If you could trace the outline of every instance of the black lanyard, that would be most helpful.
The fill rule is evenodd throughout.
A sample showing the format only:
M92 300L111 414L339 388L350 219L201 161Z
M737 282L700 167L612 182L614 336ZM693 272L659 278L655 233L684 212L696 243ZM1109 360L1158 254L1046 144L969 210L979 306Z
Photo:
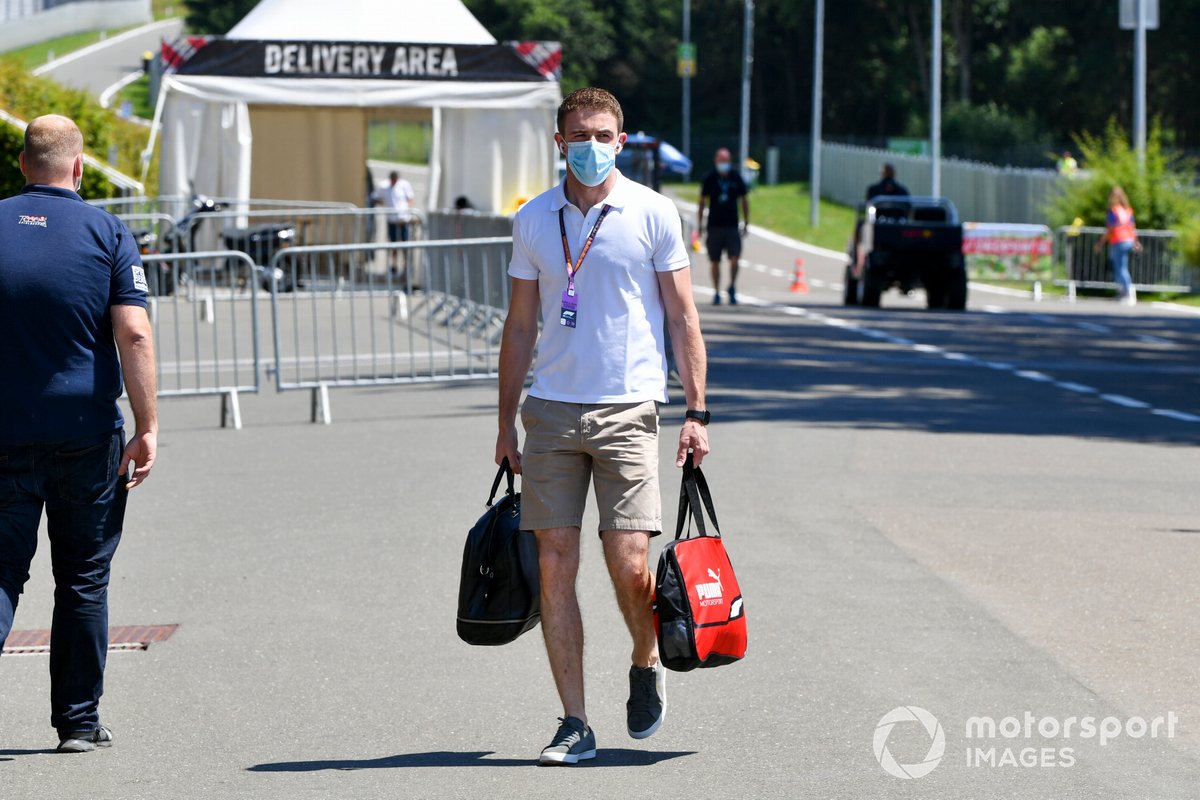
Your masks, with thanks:
M560 208L558 215L564 255L568 274L568 290L573 296L574 292L574 280L575 276L581 268L600 227L606 216L611 209L611 205L605 204L602 208L599 215L586 240L577 262L573 262L571 257L564 219L564 209Z

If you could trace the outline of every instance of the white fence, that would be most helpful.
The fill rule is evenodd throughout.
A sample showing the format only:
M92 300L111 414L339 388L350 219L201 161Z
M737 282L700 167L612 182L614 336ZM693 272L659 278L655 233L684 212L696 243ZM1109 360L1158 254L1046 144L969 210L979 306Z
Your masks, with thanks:
M0 52L23 47L32 44L78 33L126 27L148 23L153 19L150 0L79 0L67 3L51 0L0 0Z
M1051 170L1005 168L953 159L942 159L942 195L955 203L961 219L1006 223L1044 223L1045 208L1056 192L1060 177ZM867 187L879 180L881 164L889 162L896 166L897 178L915 195L931 195L931 163L929 157L898 154L879 149L824 143L821 148L822 181L821 189L824 197L853 207L864 201Z

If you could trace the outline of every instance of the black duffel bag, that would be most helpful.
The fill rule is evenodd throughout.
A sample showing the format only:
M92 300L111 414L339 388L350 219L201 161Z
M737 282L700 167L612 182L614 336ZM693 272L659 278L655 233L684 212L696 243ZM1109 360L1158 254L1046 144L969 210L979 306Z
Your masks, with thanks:
M515 491L513 471L505 458L496 476L487 503L488 509L468 534L463 555L457 614L457 633L462 640L473 645L502 645L510 642L537 625L540 618L540 582L536 539L532 531L520 531L520 494ZM501 480L507 476L507 493L498 502L494 502Z

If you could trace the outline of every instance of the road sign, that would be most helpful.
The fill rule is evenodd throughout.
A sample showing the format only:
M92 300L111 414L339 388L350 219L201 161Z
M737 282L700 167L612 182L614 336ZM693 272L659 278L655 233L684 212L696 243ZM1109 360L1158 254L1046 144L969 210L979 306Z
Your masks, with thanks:
M1137 14L1136 10L1139 0L1119 0L1119 8L1120 28L1124 30L1135 30L1137 26ZM1140 0L1142 9L1142 15L1145 23L1144 27L1148 30L1157 30L1159 26L1159 0Z
M695 76L697 68L696 61L696 48L694 43L686 42L679 45L677 53L677 73L680 78L690 78Z

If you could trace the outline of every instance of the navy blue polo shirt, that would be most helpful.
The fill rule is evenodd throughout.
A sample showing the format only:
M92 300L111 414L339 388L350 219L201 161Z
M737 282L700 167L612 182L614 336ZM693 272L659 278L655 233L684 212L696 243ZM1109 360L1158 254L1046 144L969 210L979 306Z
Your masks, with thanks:
M122 393L122 381L110 310L115 305L147 306L146 279L132 234L116 217L83 201L74 191L33 184L14 197L0 201L0 446L51 443L107 433L123 426L124 420L116 401Z

